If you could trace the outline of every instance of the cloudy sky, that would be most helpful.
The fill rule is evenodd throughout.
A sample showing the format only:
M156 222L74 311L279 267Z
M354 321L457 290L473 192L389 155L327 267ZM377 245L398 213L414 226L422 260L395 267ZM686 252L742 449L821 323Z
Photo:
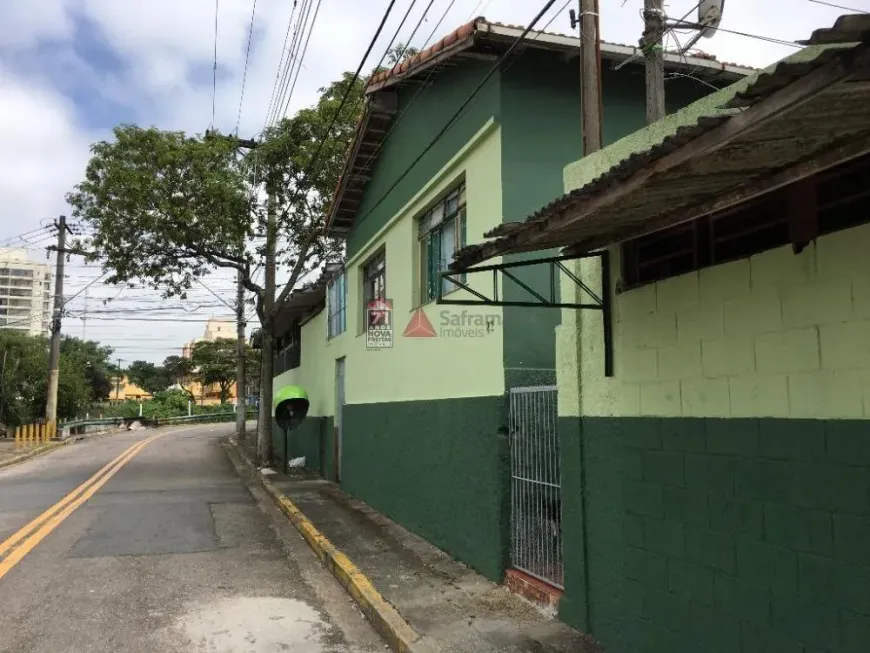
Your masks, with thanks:
M247 70L239 128L240 136L256 134L264 127L294 0L219 0L217 15L217 82L213 93L216 0L28 0L0 0L0 185L0 246L29 246L31 256L43 260L50 236L39 228L68 210L63 196L81 177L93 141L105 138L119 121L202 133L213 122L224 131L236 128L244 75ZM89 316L64 320L65 332L111 343L126 362L138 359L160 361L202 331L205 318L232 313L220 301L233 301L232 280L219 278L208 284L217 296L200 287L186 305L164 301L142 289L109 287L100 282L98 268L87 268L74 258L68 268L67 296L83 290L70 304L70 312ZM390 0L322 0L288 113L315 101L317 89L358 64ZM815 27L830 26L843 11L811 0L728 0L721 28L787 42L807 37ZM475 15L510 24L527 24L544 4L542 0L434 0L413 44L421 48L434 29L434 41ZM762 66L794 52L795 48L748 36L721 32L698 47L727 61ZM635 44L640 34L642 0L602 0L601 35L607 41ZM412 0L398 0L365 69L375 66ZM550 30L570 34L568 9L577 3L559 1L545 18ZM429 2L416 2L398 40L406 40ZM695 0L674 0L665 6L670 16L679 17L695 6ZM858 9L870 10L870 0L831 0ZM251 45L245 65L252 10L254 15Z

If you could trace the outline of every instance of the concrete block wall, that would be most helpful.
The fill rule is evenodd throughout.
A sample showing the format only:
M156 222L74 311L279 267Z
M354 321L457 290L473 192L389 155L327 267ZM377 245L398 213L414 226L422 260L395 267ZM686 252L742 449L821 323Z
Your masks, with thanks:
M684 651L858 653L870 650L870 291L870 225L825 236L796 256L788 246L613 296L615 376L603 376L603 330L599 314L565 310L557 342L566 588L559 616L602 640L606 650L651 653ZM584 261L574 269L593 289L601 282L593 261Z
M824 236L797 256L787 246L615 295L614 332L615 377L606 380L596 368L602 361L584 359L584 379L595 379L597 388L584 382L583 414L728 417L870 418L870 224Z

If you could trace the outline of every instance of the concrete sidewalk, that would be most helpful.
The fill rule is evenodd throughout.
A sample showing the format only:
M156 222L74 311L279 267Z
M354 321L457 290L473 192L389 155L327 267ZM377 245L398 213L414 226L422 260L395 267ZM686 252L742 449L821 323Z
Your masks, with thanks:
M591 653L601 651L593 640L550 618L504 588L489 581L363 503L344 494L332 483L317 479L289 478L278 473L269 477L269 482L292 502L334 546L347 556L420 636L426 650L486 653Z

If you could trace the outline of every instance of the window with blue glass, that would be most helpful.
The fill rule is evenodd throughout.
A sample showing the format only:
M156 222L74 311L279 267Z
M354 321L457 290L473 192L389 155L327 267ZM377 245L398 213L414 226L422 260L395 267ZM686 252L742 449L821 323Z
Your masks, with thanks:
M439 297L439 283L442 296L456 289L456 284L440 277L439 273L447 269L456 251L466 244L466 195L464 181L449 192L436 204L420 217L419 222L421 298L423 304Z

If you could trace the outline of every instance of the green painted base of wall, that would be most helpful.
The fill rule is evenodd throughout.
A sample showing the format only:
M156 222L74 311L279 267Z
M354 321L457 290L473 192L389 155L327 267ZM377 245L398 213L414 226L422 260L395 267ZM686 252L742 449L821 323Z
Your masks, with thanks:
M305 469L316 473L330 480L335 480L334 447L334 417L326 417L308 416L297 429L288 433L279 428L274 421L272 426L273 446L273 459L277 469L284 471L289 460L296 457L305 456L306 460Z
M330 480L334 479L333 417L316 417L308 416L298 428L288 434L288 459L305 456L305 469L319 474Z
M499 432L506 422L504 396L445 400L346 405L344 416L342 488L494 581L501 582L509 554L509 520L510 488L508 439Z
M560 618L600 639L608 651L647 653L683 651L770 652L778 651L860 653L870 648L870 421L765 419L561 418L564 535L566 592L560 606Z

